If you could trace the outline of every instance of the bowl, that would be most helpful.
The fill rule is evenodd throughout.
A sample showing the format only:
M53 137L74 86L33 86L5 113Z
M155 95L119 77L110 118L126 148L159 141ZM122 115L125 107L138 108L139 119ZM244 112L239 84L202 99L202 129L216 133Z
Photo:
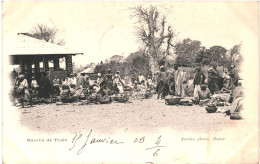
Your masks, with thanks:
M213 106L214 105L210 105L206 107L206 111L209 113L215 113L217 111L217 107L215 105Z

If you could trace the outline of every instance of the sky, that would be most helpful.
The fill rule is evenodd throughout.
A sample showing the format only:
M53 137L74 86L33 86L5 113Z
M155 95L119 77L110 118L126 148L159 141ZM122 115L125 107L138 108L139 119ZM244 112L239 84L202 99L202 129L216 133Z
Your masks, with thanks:
M3 38L15 35L20 32L30 32L33 26L38 23L56 27L59 30L56 37L65 39L66 47L79 52L85 53L72 58L77 65L84 65L92 62L96 63L109 58L114 55L121 55L126 56L133 52L137 51L140 45L135 34L135 20L130 18L131 12L130 7L141 5L148 7L152 4L158 6L158 8L163 14L167 15L167 21L178 35L175 40L178 41L189 37L193 40L200 40L203 46L210 47L216 45L220 45L230 50L235 44L247 44L253 41L254 36L258 33L258 23L254 20L258 20L257 8L253 6L258 4L254 2L120 2L116 1L110 2L106 1L102 2L101 1L95 2L73 1L53 2L49 1L41 2L34 2L30 1L24 2L17 1L13 2L3 2L2 17L3 27L2 25L3 34Z

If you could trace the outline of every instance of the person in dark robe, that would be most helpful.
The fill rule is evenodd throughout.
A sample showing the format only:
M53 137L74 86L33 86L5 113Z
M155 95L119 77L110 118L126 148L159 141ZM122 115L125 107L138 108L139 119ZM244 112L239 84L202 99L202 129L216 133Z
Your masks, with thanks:
M111 69L109 69L108 68L107 73L104 78L105 83L107 88L110 90L110 93L114 93L114 87L113 82L114 78L111 72Z
M89 76L85 74L83 76L83 88L88 88L90 84L89 83Z
M50 83L49 77L48 77L46 72L43 72L42 74L42 78L39 83L39 96L42 98L50 98L50 96L52 88L51 81Z
M200 67L198 67L197 69L196 67L196 72L193 83L194 87L194 95L193 95L195 98L198 97L198 91L200 90L200 86L201 84L205 84L205 76L203 72L202 72Z
M166 90L167 84L167 77L164 66L162 66L161 65L160 70L158 77L159 80L158 87L157 99L162 98L164 98L166 95L167 94L165 90Z
M174 74L172 71L169 77L168 81L169 85L168 83L169 87L169 93L170 95L174 95L175 93L175 83Z
M237 68L233 65L232 65L228 68L229 74L230 78L231 76L232 81L235 86L238 86L238 73Z
M212 94L213 94L219 91L218 83L219 79L219 74L216 68L217 68L217 63L215 62L213 62L211 67L209 68L208 73L208 87L211 93Z

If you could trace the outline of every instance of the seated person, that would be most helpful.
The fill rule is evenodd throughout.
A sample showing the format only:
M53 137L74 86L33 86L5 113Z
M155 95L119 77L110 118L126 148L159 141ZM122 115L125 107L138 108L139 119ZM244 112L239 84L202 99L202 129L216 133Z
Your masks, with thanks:
M233 79L229 76L231 75L226 73L223 80L223 89L222 87L221 92L224 92L229 91L233 89L234 89L235 85L234 86Z
M238 86L236 87L235 88L235 89L231 91L229 103L232 103L232 101L240 97L243 97L243 90L242 83L240 82L238 82Z
M76 96L76 88L75 90L76 86L75 84L71 84L70 87L70 91L72 96Z
M86 98L87 93L88 93L87 89L83 88L83 87L81 84L78 89L76 91L76 96L77 96L79 100L85 100Z
M60 94L61 100L63 103L69 103L73 102L77 100L77 96L76 98L75 93L72 94L68 85L63 85L62 88L62 90Z
M136 81L134 83L134 90L137 91L141 91L142 87L141 88L141 84Z
M95 102L96 103L97 102L98 92L94 89L94 85L90 85L92 86L89 86L88 93L88 100L91 102Z
M210 98L210 92L206 85L202 84L201 87L201 88L198 92L199 100L205 100Z
M184 85L185 86L184 90L185 92L185 96L189 97L193 97L194 93L194 85L192 84L189 85L189 83L187 83L186 86Z
M207 105L210 100L210 91L205 84L203 84L199 87L201 88L198 92L198 96L199 97L195 98L199 103L200 107L201 106Z

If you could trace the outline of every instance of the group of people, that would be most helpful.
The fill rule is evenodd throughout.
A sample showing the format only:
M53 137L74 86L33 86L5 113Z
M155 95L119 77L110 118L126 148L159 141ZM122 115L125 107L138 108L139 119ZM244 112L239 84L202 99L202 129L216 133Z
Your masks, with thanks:
M130 81L126 83L121 77L118 70L114 75L109 68L103 76L99 72L95 80L92 79L85 73L72 74L68 77L61 76L61 78L54 77L54 78L51 82L48 73L43 72L39 80L36 80L34 75L29 82L25 75L21 74L15 78L13 94L17 103L20 102L24 107L24 102L28 102L32 105L34 98L43 98L59 97L62 103L67 103L76 102L79 100L88 100L96 103L100 102L111 102L112 95L123 95L127 92L144 93L141 98L150 98L155 92L157 95L157 99L161 98L163 99L168 95L172 95L180 97L193 97L196 103L203 102L210 99L211 96L218 93L229 93L233 95L234 90L242 85L238 82L238 78L235 73L233 64L222 76L218 74L216 63L212 63L211 67L208 70L208 77L205 76L200 67L197 66L195 75L193 79L189 79L186 71L182 70L176 65L174 65L174 71L166 71L164 66L161 66L159 71L153 76L149 75L145 77L142 73L132 75ZM232 97L236 99L237 95Z

